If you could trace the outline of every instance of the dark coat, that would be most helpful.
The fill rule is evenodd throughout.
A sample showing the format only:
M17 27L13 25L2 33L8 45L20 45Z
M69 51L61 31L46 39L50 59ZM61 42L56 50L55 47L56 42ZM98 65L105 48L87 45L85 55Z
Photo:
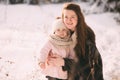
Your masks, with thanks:
M80 55L78 60L76 63L74 60L66 58L64 58L65 62L65 66L63 66L63 70L67 70L69 74L68 80L104 80L103 77L103 69L101 56L97 48L95 43L95 39L94 34L91 33L91 30L88 30L88 37L86 41L85 50L85 54L84 58L81 54L81 57Z

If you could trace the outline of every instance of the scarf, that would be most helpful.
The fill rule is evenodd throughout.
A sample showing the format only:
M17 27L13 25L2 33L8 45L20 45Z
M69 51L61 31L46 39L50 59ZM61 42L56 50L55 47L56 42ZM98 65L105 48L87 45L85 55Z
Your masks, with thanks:
M50 35L49 39L51 43L52 43L56 46L62 46L60 47L70 46L72 43L72 39L69 37L71 36L69 36L65 38L61 38L55 35L55 34L51 34L53 35Z

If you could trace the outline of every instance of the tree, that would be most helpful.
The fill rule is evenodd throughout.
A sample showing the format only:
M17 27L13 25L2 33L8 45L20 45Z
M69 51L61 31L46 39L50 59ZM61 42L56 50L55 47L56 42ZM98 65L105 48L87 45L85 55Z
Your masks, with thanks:
M25 1L23 0L9 0L10 4L22 3Z

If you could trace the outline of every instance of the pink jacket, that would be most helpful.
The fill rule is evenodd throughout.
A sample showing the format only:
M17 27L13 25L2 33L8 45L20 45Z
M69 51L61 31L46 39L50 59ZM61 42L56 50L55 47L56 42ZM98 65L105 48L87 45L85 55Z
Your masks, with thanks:
M45 62L45 60L47 57L50 50L52 49L52 52L57 54L63 57L63 58L68 57L69 58L73 58L74 54L73 56L74 53L72 49L70 50L69 46L68 48L58 47L56 49L56 45L55 47L49 40L43 47L40 52L40 62ZM47 69L42 69L42 73L46 76L49 76L61 79L67 79L67 71L63 71L62 68L63 67L57 67L48 65L46 68Z

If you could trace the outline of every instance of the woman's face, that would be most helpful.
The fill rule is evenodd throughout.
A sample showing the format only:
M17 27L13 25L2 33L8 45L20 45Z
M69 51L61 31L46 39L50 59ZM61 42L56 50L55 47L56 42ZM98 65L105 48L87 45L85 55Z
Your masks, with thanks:
M63 20L67 28L71 30L71 31L75 31L76 26L78 22L78 18L76 14L73 10L64 10L63 13Z

